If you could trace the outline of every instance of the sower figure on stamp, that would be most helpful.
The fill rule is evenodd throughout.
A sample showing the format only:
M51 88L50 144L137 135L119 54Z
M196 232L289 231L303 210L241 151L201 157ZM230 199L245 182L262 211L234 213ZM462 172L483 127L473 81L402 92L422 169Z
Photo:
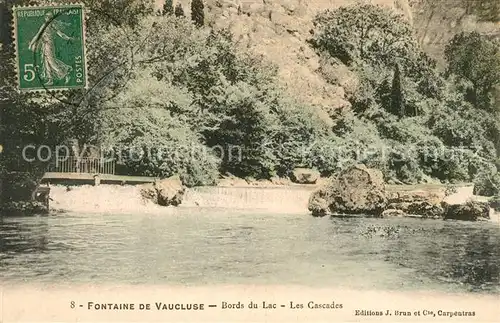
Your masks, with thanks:
M45 85L53 85L54 80L65 79L65 84L68 84L72 67L63 62L56 57L55 48L55 38L58 36L67 41L73 40L73 38L66 35L62 30L65 27L69 26L71 24L54 19L52 13L48 13L45 17L45 21L31 41L29 45L29 49L34 52L40 51L41 61L41 78L45 80Z

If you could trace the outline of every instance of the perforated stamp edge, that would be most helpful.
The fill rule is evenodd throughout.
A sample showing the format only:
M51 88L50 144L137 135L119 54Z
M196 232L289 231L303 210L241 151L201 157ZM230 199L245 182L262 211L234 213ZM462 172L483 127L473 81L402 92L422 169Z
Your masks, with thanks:
M86 43L87 32L86 23L86 8L83 2L53 2L48 5L29 5L19 6L17 5L12 7L13 20L12 21L12 37L15 50L15 65L16 89L18 93L35 93L40 92L44 93L51 92L60 92L72 90L77 90L81 89L88 90L89 86L88 79L88 67ZM85 83L84 87L71 87L49 88L41 87L43 88L21 89L20 78L21 77L19 67L19 51L17 39L18 33L17 11L24 9L34 9L41 8L39 9L56 8L64 8L66 7L80 7L81 11L82 27L82 40L84 63L83 67L84 69Z

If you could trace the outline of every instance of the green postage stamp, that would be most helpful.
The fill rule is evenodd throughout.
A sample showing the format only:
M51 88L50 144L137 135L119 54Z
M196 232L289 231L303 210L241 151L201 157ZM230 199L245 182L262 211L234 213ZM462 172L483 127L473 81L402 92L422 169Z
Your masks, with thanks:
M84 8L82 4L70 4L66 5L60 5L20 7L14 7L13 13L14 17L14 39L16 46L16 56L18 87L19 91L48 90L60 90L82 88L87 88L87 75L85 55L85 29Z

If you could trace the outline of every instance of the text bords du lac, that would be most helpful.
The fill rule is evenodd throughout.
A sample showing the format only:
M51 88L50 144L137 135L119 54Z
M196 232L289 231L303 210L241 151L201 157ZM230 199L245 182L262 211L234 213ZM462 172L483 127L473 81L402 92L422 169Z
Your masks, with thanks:
M313 309L342 309L344 304L338 303L334 301L326 303L319 303L312 301L305 303L299 303L290 301L286 304L281 304L271 303L264 301L260 304L252 301L246 305L241 302L234 303L222 302L222 309L246 309L244 308L252 309L256 309L260 308L265 309L275 309L279 308L300 309L306 309L304 308Z

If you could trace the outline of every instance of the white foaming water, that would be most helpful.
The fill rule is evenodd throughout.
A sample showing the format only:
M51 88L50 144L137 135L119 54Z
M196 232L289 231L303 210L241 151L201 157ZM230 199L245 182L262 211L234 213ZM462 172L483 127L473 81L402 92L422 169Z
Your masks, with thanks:
M456 188L456 192L446 197L445 197L444 201L449 204L462 204L466 202L468 200L474 197L474 186L472 185L473 186L468 186L460 187Z
M219 208L236 209L271 212L276 213L308 213L308 200L313 191L314 187L290 186L286 187L198 187L187 190L182 206L187 207Z
M115 214L130 213L167 213L172 212L172 209L159 206L144 200L141 196L139 186L125 185L127 186L113 185L107 185L95 186L86 185L82 186L75 186L71 187L61 186L51 186L50 196L52 199L49 206L53 209L68 211L79 213L111 213Z
M288 186L286 187L198 187L187 189L181 207L215 208L237 210L265 211L275 213L308 213L308 200L315 187ZM51 208L60 210L86 213L90 212L109 213L150 213L173 214L177 208L173 207L162 207L142 199L139 186L129 186L110 185L92 186L87 185L68 188L64 186L52 186L50 195L52 199Z

